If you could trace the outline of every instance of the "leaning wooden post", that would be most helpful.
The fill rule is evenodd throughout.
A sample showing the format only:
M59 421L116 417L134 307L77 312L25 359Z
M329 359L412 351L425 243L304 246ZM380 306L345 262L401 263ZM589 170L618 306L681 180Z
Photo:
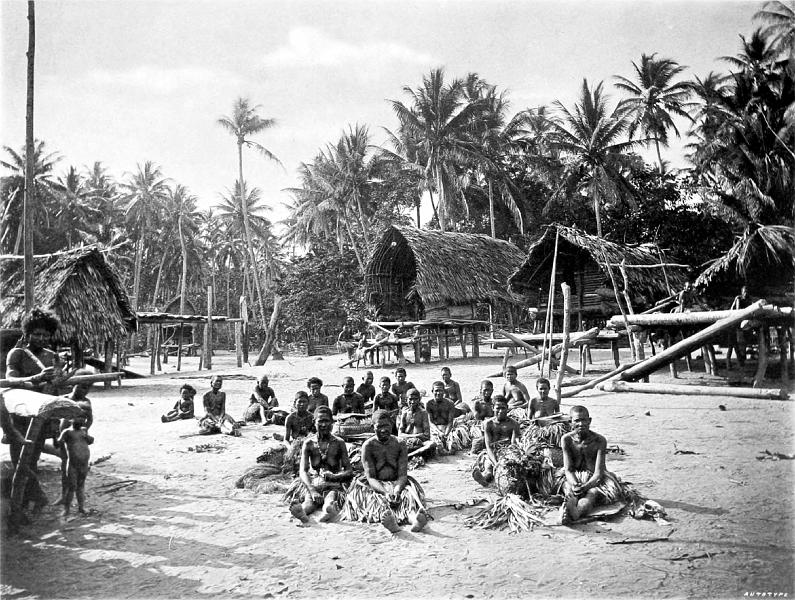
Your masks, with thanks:
M632 306L629 285L629 279L626 267L625 259L623 257L619 267L624 284L623 287L623 295L626 303L627 309L629 315L634 315L634 310ZM636 353L637 359L641 361L645 359L645 354L643 346L643 336L644 332L638 332L636 335L634 334L630 336L630 340L633 340L636 345Z
M637 361L637 355L632 331L627 320L627 315L625 310L621 303L616 280L606 253L603 252L603 257L614 291L614 295L620 311L622 315L627 332L631 352L634 363Z
M30 477L36 477L36 474L33 470L37 462L41 452L41 447L38 442L39 435L46 419L34 415L31 420L28 427L26 435L26 439L31 440L33 444L27 444L23 446L17 463L12 481L11 498L11 506L12 514L20 514L24 506L25 492Z
M722 331L733 328L743 321L754 317L759 313L764 311L764 300L760 300L740 311L732 311L733 315L720 320L701 331L677 343L660 353L634 366L623 373L620 379L632 381L644 377L670 362L691 352Z
M553 322L554 291L556 279L556 270L559 242L559 236L560 230L556 227L556 233L551 273L548 296L547 311L545 323L544 339L542 343L540 370L541 377L544 375L545 361L545 353L547 346L547 336L552 336ZM551 367L552 358L550 355L550 371ZM550 340L550 346L552 345Z
M567 362L569 349L570 315L571 310L570 303L570 288L568 284L564 282L561 286L563 297L563 347L557 377L556 395L559 406L560 403L563 378Z
M236 359L237 367L242 367L242 322L234 322L234 335L235 343Z
M205 366L208 370L212 369L212 297L213 289L210 284L207 288L207 321L206 332L205 361Z
M108 373L112 371L112 365L114 345L114 340L111 338L105 340L104 351L104 365L102 370L104 373ZM103 383L105 388L110 388L112 385L112 381L108 380Z

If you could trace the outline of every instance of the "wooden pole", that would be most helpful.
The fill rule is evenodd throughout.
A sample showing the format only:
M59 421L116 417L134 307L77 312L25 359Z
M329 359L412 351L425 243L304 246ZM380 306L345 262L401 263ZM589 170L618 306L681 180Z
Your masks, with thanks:
M674 360L669 363L669 368L671 377L675 379L678 378L678 374L677 370L676 361ZM671 344L671 335L669 331L665 331L664 336L664 349L670 348Z
M594 379L587 383L567 390L561 394L561 398L568 398L576 395L583 391L594 388L600 383L616 377L637 363L626 363L628 364L622 365L611 371Z
M625 329L628 322L631 327L670 327L708 325L738 314L740 310L723 310L719 311L698 311L683 313L661 313L628 315L626 319L617 315L608 319L607 328L616 330ZM791 323L793 319L793 311L791 307L766 306L758 313L757 320L778 320Z
M785 328L778 328L777 331L779 343L779 354L780 376L782 386L787 387L789 382L788 350L789 346L788 333Z
M156 367L158 371L162 371L162 368L160 354L162 334L162 325L155 325L153 347L155 349L156 361Z
M622 374L621 379L630 381L641 378L676 359L687 354L702 345L716 334L724 330L735 327L744 320L756 316L764 305L764 300L759 300L743 310L735 311L735 315L722 320L664 350L664 351L636 365Z
M766 336L768 327L764 326L758 329L758 356L757 369L754 377L753 386L755 388L760 388L764 380L768 361L768 348Z
M634 315L634 310L632 306L630 289L629 288L629 279L626 267L625 259L622 259L619 268L622 275L623 283L623 294L626 304L628 315ZM635 335L632 331L630 334L630 342L636 344L636 350L635 355L637 360L645 360L645 355L643 345L643 341L642 332Z
M183 340L184 324L180 320L178 328L178 341L177 364L177 371L181 371L182 346Z
M533 355L537 355L541 353L532 346L520 338L510 333L500 329L495 329L495 333L499 333L513 342L519 346L529 351Z
M104 365L102 369L103 373L110 373L112 370L112 364L114 344L114 339L106 339L104 347ZM103 384L105 388L110 388L112 385L112 381L108 380Z
M663 273L667 291L669 295L674 295L670 284L665 265L664 257L660 248L656 243L655 246Z
M28 3L27 93L26 98L26 121L25 184L23 200L23 265L24 297L25 313L29 314L35 303L34 294L33 232L33 223L34 203L38 200L35 196L34 150L34 94L35 20L35 3L31 0Z
M558 403L560 405L562 384L569 351L569 339L571 310L570 301L570 288L568 284L564 282L561 286L563 297L563 308L564 312L563 321L563 346L561 355L561 359L558 371L557 377L556 394Z
M559 243L559 235L560 231L556 227L556 233L550 282L548 295L547 312L545 322L544 339L542 346L540 368L540 372L542 376L544 375L545 361L545 351L547 347L547 336L552 334L554 296L554 291L556 279L556 271Z
M237 367L242 367L242 322L235 322L234 325L234 335Z
M157 358L156 337L152 331L152 328L157 326L153 324L149 324L148 329L149 337L151 338L150 353L150 375L155 375L155 370Z
M459 339L463 358L467 358L466 340L466 336L463 327L459 327L458 330Z
M479 337L478 332L477 325L472 325L472 358L479 358Z
M212 304L213 290L212 285L207 285L207 324L206 329L205 364L205 368L209 370L212 369Z
M626 312L621 303L616 280L606 254L603 253L604 260L613 286L615 298L624 321L625 326L629 334L629 343L633 361L637 361L637 355L634 340L631 334Z
M599 329L595 327L583 332L578 332L570 336L570 345L580 344L585 341L594 339L598 333ZM513 365L517 370L529 366L537 364L541 361L541 354L525 359ZM546 355L556 355L561 352L563 345L564 344L560 343L546 350ZM496 373L488 376L491 377L500 377L504 373Z
M30 422L26 434L26 439L33 441L33 444L27 444L23 446L13 475L11 494L11 507L12 515L19 515L24 507L25 493L29 478L37 476L35 471L37 462L41 452L41 447L38 441L39 436L46 419L39 417L33 417Z
M613 392L628 392L694 396L723 396L743 398L769 399L784 400L789 396L785 388L778 389L746 388L741 387L688 385L644 383L621 381L611 381L600 386L604 391Z

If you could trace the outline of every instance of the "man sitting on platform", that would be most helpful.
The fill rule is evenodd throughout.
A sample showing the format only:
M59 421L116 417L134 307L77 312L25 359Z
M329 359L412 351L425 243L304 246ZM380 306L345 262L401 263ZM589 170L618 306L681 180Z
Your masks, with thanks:
M374 436L367 440L362 447L362 460L365 475L363 479L356 480L349 489L343 513L344 518L369 522L379 521L392 533L398 532L401 524L412 523L411 530L415 532L421 531L427 523L428 518L424 504L424 492L418 483L406 473L408 463L406 447L391 433L392 423L387 412L380 410L374 413L372 417L376 432Z
M303 523L309 522L308 515L322 508L321 522L328 522L337 515L344 501L344 484L349 482L353 474L345 442L332 434L332 419L331 410L327 407L322 406L317 408L314 417L317 438L309 436L304 442L302 448L299 475L285 495L285 499L292 500L290 512Z

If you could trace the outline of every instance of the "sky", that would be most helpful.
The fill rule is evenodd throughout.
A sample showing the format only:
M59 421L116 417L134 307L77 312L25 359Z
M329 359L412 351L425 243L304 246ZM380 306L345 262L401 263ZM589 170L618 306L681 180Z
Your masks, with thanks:
M148 159L158 164L166 177L189 188L205 208L234 185L237 173L236 141L216 123L242 95L259 107L259 115L277 120L275 126L254 138L279 158L284 168L252 152L244 152L244 175L249 184L259 187L276 220L284 218L290 195L283 189L298 186L297 169L354 123L369 125L374 144L384 142L383 127L394 129L397 123L388 100L408 101L403 86L416 88L431 69L442 66L449 77L461 77L472 71L509 94L511 113L557 100L571 107L585 77L591 83L603 81L614 103L622 97L612 86L614 74L630 76L642 53L657 53L687 66L686 78L728 68L716 58L739 53L739 34L750 34L760 2L593 0L589 1L447 0L222 1L218 0L39 0L36 6L35 99L34 134L62 157L56 173L102 161L112 175L122 179ZM1 144L18 149L24 147L27 31L27 3L19 0L0 0L0 68ZM679 142L662 155L675 166L685 166Z

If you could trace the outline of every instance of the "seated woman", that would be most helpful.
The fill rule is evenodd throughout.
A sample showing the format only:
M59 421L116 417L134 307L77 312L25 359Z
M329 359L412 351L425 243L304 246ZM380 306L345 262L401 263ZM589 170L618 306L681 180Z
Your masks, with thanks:
M317 434L316 439L312 436L306 438L302 446L299 474L285 494L284 500L289 503L291 513L303 523L309 522L308 514L322 508L321 522L328 522L338 514L345 498L344 485L351 480L353 473L345 442L331 433L332 423L331 409L322 406L317 408L314 417Z
M180 389L180 398L176 403L173 408L164 415L161 416L161 422L165 423L177 421L183 419L190 419L194 418L194 399L196 392L194 387L186 383Z
M407 475L408 460L406 448L395 436L391 435L392 422L387 412L380 409L374 413L372 419L375 426L376 434L365 442L362 448L362 460L364 467L365 476L353 482L349 489L341 517L349 521L380 522L392 533L398 532L401 524L411 523L413 532L421 531L427 523L428 518L424 504L424 492L417 481Z
M313 414L308 411L309 399L307 393L303 391L296 392L294 403L294 411L287 416L285 423L285 441L290 447L284 459L283 472L297 474L303 443L306 438L315 431Z
M237 437L241 435L236 421L225 411L226 396L225 392L220 392L223 382L222 377L218 375L214 375L211 380L211 390L204 394L203 399L203 403L205 410L205 414L199 422L200 430L201 434L225 433Z
M517 443L520 433L519 423L508 416L508 401L504 396L498 395L494 399L493 407L495 415L485 421L484 432L485 449L479 454L472 471L473 479L483 486L488 486L494 478L494 471L498 462L500 450Z
M263 375L255 387L250 398L250 404L245 413L244 418L245 422L250 423L257 423L283 425L288 413L278 408L279 404L275 396L274 390L268 386L269 380L267 375Z

